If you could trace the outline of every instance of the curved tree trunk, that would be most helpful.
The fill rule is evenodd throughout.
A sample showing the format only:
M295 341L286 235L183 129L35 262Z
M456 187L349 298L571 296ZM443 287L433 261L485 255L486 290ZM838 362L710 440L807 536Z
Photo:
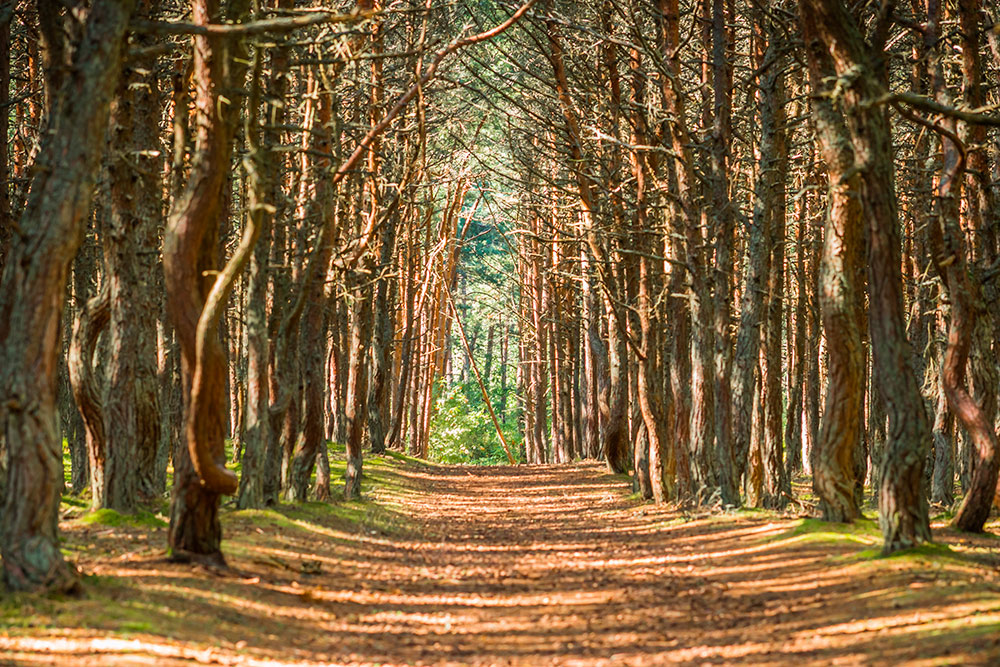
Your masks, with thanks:
M968 166L966 189L968 205L964 210L967 220L963 228L972 228L976 232L972 237L971 257L978 266L993 265L997 260L997 225L998 215L996 207L995 178L990 177L990 162L986 152L987 130L985 125L978 124L968 127ZM995 422L997 406L997 369L993 348L1000 333L1000 295L995 281L983 281L978 275L973 284L979 283L977 307L983 308L974 327L969 371L974 387L974 400L982 407L987 423ZM983 30L981 24L981 0L965 0L959 3L960 32L962 36L962 68L965 104L972 108L979 108L985 103L982 84L983 72L979 47ZM980 463L988 465L988 457L997 458L1000 454L994 448L994 452L979 451ZM992 504L1000 510L1000 484L996 484ZM991 41L995 44L996 36L990 36Z
M929 235L933 260L947 290L951 303L947 342L941 369L942 386L951 410L962 424L975 449L975 458L970 485L952 523L959 529L972 532L981 532L989 516L997 483L999 462L997 437L994 425L981 404L975 400L968 389L966 370L977 320L985 316L979 286L969 279L969 270L964 233L960 225L961 180L965 169L965 158L957 136L957 122L952 118L945 118L939 125L941 129L941 172L937 179L936 196L936 219L931 222ZM928 51L933 90L938 103L950 104L945 82L939 42L940 4L934 4L925 29L925 43Z
M221 90L230 84L242 87L246 58L227 37L216 35L194 36L194 74L197 130L189 180L182 194L174 202L169 217L163 251L167 309L177 334L181 353L181 372L184 401L184 446L175 449L173 498L168 543L172 559L196 559L223 564L218 506L220 497L237 492L237 477L225 468L226 454L225 445L228 411L226 403L226 351L218 337L218 321L236 275L249 256L254 240L252 219L243 241L224 271L218 273L219 235L226 212L224 193L231 162L234 111L241 107L233 103L219 114ZM219 19L220 11L218 0L192 0L193 22L205 24ZM245 12L244 0L232 0L227 13L230 18L240 18Z
M38 166L19 225L20 232L8 248L0 291L0 410L7 453L7 487L0 524L0 552L3 558L3 581L10 590L66 590L77 585L72 567L64 562L58 540L59 491L62 486L62 448L55 405L61 317L69 265L82 239L83 221L88 214L107 127L109 107L121 66L123 39L133 5L129 0L95 0L89 11L83 36L75 51L62 86L51 91L52 104L36 162ZM60 18L57 8L47 5L38 17L54 29ZM62 35L53 29L45 34Z
M105 427L104 391L105 377L103 372L98 373L94 359L100 337L107 329L111 313L110 291L106 282L100 292L89 300L76 319L72 333L68 361L69 378L75 400L84 423L86 434L86 449L90 474L91 510L107 507L107 443Z

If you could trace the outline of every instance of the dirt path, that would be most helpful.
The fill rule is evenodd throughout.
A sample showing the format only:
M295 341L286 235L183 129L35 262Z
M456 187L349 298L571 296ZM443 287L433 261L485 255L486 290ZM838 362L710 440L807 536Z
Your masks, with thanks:
M142 531L130 535L130 552L80 564L105 578L88 614L109 614L107 619L86 618L77 629L65 619L69 605L36 609L49 627L4 632L0 647L14 664L215 664L248 665L328 664L621 665L674 664L1000 664L1000 585L994 553L992 567L952 554L873 560L856 556L865 536L794 535L792 519L750 514L694 519L627 499L628 485L592 464L555 467L418 467L408 464L384 472L394 510L369 509L362 534L314 517L243 515L231 522L231 560L241 575L220 576L160 562L134 546ZM135 610L147 622L122 631L124 614Z

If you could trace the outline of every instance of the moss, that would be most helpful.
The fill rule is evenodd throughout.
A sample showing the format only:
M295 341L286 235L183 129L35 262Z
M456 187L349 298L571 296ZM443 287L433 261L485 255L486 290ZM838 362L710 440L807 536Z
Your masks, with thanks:
M770 518L771 517L777 518L780 516L773 510L762 508L743 506L731 507L724 512L727 516L740 516L761 518L766 517Z
M874 520L863 517L851 523L842 523L828 522L813 518L801 519L794 524L791 529L777 535L765 538L765 542L774 542L792 540L801 543L832 544L855 544L869 546L876 544L881 539L881 533L877 524Z
M343 540L347 535L361 531L377 531L388 534L403 534L409 529L409 521L405 516L370 500L328 503L315 501L299 504L282 504L272 508L260 510L244 510L232 512L227 516L232 520L244 519L257 526L278 528L283 531L322 535L328 539Z
M129 526L151 528L162 528L167 526L167 522L147 510L141 510L134 515L124 515L112 509L100 509L84 515L79 519L82 523L91 524L96 524L114 527Z
M924 562L943 558L960 561L965 560L964 555L952 549L949 545L937 543L925 543L918 546L894 552L890 554L884 554L881 548L865 550L859 554L859 558L893 560L900 561L911 560L917 562Z
M876 521L863 516L851 523L828 522L813 518L801 519L793 530L794 535L830 533L840 535L852 535L860 537L866 537L881 538L881 532Z

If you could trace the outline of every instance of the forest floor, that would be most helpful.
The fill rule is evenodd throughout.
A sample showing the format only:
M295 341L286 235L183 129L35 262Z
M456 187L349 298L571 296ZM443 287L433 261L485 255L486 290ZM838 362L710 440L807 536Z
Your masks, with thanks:
M878 530L871 520L838 527L790 514L750 511L694 514L635 501L627 481L597 465L492 467L435 466L397 457L372 457L366 460L365 500L224 513L225 552L232 571L216 571L165 562L163 518L152 513L129 519L110 513L90 514L66 504L63 525L68 555L86 575L82 598L15 596L0 600L0 665L412 665L887 664L946 665L1000 664L1000 538L957 534L940 524L934 533L938 543L892 558L878 558Z

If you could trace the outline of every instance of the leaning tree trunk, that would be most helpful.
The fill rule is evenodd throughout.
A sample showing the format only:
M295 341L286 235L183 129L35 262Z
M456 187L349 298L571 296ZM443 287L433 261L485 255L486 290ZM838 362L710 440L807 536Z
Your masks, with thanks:
M107 127L109 107L121 66L123 39L133 5L129 0L94 0L84 30L60 89L52 91L52 101L26 206L19 223L20 232L8 248L0 291L0 412L7 455L7 488L0 524L0 552L3 558L3 581L10 590L67 590L77 585L72 568L63 559L59 546L57 525L62 473L62 448L56 411L56 390L61 318L69 265L82 239L83 222L88 215ZM39 10L39 20L56 24L60 17ZM59 34L52 24L47 34Z

